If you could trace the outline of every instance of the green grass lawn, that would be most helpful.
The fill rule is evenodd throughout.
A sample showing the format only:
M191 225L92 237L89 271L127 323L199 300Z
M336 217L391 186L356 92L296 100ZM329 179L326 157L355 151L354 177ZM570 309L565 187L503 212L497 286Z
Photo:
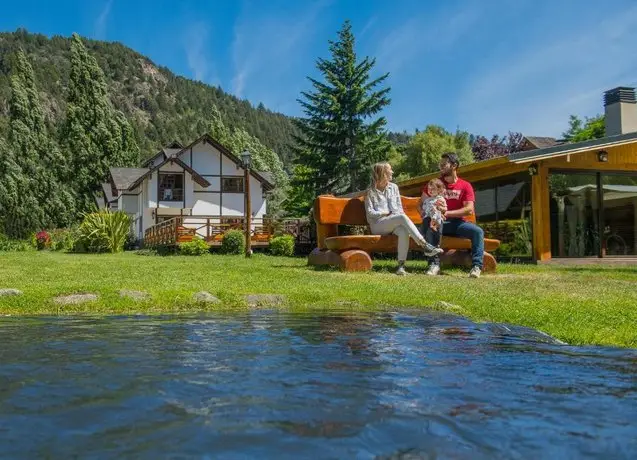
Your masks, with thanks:
M537 328L571 344L598 344L637 347L637 267L558 267L511 265L500 265L498 275L486 275L476 280L468 279L463 271L455 270L436 278L424 277L425 263L408 261L408 269L416 275L401 278L392 274L394 263L379 261L371 273L344 273L307 267L304 258L280 258L256 254L250 261L240 256L209 255L201 257L143 256L132 253L96 255L68 254L48 252L0 253L0 288L17 288L25 293L21 297L0 297L0 314L23 315L90 313L98 314L196 312L206 308L191 301L193 293L206 290L222 299L222 305L207 308L246 308L244 296L248 294L279 294L287 296L290 309L364 308L369 309L408 307L443 309L480 321L504 322ZM59 306L52 301L54 296L82 292L100 294L98 301L81 305ZM150 300L136 301L118 296L118 289L144 290L152 295Z

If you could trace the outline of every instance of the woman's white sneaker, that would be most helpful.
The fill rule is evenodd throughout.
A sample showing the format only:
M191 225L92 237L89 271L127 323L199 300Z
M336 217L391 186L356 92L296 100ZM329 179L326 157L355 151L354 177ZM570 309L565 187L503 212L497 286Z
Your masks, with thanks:
M469 273L469 277L472 278L479 278L481 274L481 270L479 267L475 266L473 266Z

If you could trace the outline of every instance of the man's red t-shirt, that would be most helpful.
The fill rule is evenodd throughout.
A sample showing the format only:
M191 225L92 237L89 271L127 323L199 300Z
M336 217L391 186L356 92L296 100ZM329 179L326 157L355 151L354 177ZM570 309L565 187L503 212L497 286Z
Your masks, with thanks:
M455 183L449 183L442 177L440 177L446 188L444 196L447 202L447 209L451 211L460 209L464 207L464 202L475 201L475 196L473 188L470 183L460 178L459 177ZM427 190L427 184L424 184L421 189L421 193L428 195ZM463 216L462 219L466 220L468 216Z

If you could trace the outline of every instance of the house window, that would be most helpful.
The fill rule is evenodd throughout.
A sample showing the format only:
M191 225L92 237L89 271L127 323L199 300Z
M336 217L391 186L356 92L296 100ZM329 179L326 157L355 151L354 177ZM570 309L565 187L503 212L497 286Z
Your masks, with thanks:
M184 197L184 174L159 174L159 201L183 201Z
M224 177L222 180L222 192L231 193L244 193L244 181L242 177Z

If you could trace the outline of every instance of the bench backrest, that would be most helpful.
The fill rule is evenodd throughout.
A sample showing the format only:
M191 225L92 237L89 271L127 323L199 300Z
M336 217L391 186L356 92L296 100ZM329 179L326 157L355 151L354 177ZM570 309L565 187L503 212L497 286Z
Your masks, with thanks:
M355 198L341 198L330 195L322 195L316 198L313 209L314 217L317 227L318 248L324 248L324 240L326 237L337 236L337 225L367 225L366 215L364 205L364 196ZM416 224L420 224L422 220L418 207L420 198L401 196L402 203L405 214ZM470 215L468 220L475 222L475 215Z

